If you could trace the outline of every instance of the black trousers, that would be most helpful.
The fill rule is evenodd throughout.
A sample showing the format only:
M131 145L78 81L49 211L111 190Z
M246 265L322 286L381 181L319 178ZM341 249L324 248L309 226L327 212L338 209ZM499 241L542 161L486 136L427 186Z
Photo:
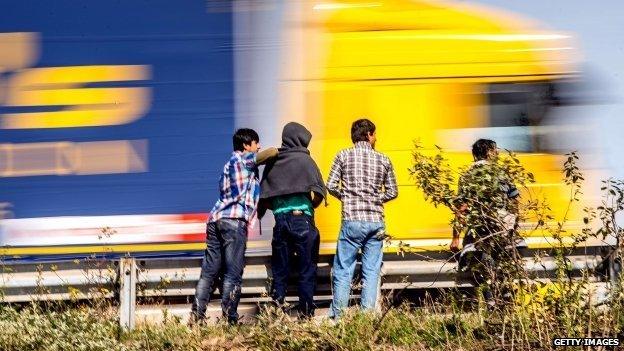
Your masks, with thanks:
M283 303L286 295L290 268L293 267L298 272L298 289L299 303L298 308L301 315L308 317L313 316L315 307L313 299L316 286L317 262L318 264L320 238L319 233L314 223L313 217L303 214L296 214L289 213L275 215L276 224L273 231L272 248L272 274L273 278L272 297L277 303Z
M460 257L458 264L459 273L460 275L459 280L463 281L467 280L475 287L483 287L483 296L486 302L491 305L495 304L491 283L489 285L487 281L499 281L501 278L498 266L505 262L512 264L522 264L522 257L527 256L529 248L512 246L514 247L498 247L487 252L478 249L474 251L465 252Z

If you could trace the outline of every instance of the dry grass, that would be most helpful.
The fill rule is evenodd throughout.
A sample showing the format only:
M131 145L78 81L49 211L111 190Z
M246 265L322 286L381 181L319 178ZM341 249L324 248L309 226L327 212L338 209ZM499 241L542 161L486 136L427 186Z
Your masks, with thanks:
M0 308L0 349L7 350L193 350L440 350L551 349L551 338L569 336L581 337L598 336L617 336L622 329L623 316L619 292L601 309L586 303L586 299L574 289L568 287L559 289L545 289L539 299L535 298L529 303L519 303L491 312L479 308L477 304L460 307L456 293L450 293L437 301L427 300L424 307L413 307L405 304L397 308L391 308L378 315L351 310L337 323L327 320L297 321L274 309L264 308L253 324L232 327L220 324L189 327L174 317L169 317L160 325L142 325L130 332L120 330L114 308L48 306L44 308L34 305L15 307L7 306ZM574 283L576 288L583 281Z

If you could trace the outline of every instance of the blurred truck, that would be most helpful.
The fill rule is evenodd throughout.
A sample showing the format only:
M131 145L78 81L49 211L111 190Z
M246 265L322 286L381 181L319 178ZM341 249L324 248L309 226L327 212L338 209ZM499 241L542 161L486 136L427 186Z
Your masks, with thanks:
M522 162L537 175L534 190L549 196L556 211L564 205L568 191L561 181L562 153L551 144L557 128L547 124L550 111L566 103L564 88L578 77L578 58L572 38L513 15L464 2L426 1L225 1L221 0L88 2L60 1L40 3L5 1L0 22L0 195L3 217L0 222L0 244L5 258L34 258L52 255L193 255L204 249L206 215L216 200L218 175L231 150L231 136L237 126L259 129L262 146L278 143L282 125L293 119L302 122L314 133L311 150L326 178L335 152L350 145L349 130L352 120L367 116L378 126L378 149L391 157L399 182L399 198L386 206L388 233L422 250L444 250L450 241L449 211L428 205L408 175L414 139L444 147L455 165L470 164L469 146L479 137L493 138L503 147L517 151ZM322 253L332 253L339 229L340 202L329 198L329 206L317 209L316 222L322 236ZM271 218L253 229L249 250L259 253L269 250ZM530 247L549 245L542 233L527 233ZM255 113L268 105L270 113Z

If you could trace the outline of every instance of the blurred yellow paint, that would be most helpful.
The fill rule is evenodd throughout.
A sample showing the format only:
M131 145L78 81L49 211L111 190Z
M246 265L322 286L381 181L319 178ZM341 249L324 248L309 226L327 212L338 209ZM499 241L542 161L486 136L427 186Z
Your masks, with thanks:
M150 88L144 87L83 87L87 84L126 81L137 81L149 79L150 74L147 66L118 65L120 66L81 66L30 68L17 72L9 82L7 96L4 105L17 107L40 106L59 106L64 107L57 111L16 113L3 115L0 121L0 128L10 129L57 128L118 125L130 123L142 117L147 111L151 102Z
M298 55L304 63L304 68L287 70L287 78L297 83L283 83L296 89L304 106L300 111L305 117L304 122L312 131L314 136L311 148L323 174L327 175L334 156L342 148L350 147L350 125L354 120L364 117L371 119L377 126L377 149L390 157L396 170L399 186L399 198L386 205L386 221L389 233L397 239L421 241L450 238L450 210L429 205L408 175L412 163L413 141L419 139L427 148L445 142L444 132L486 127L490 124L485 91L488 85L496 83L550 82L575 76L577 58L571 38L566 34L539 29L535 23L515 16L476 6L440 1L398 1L307 1L300 12L304 22L300 34L307 45L305 55ZM562 212L569 193L561 178L562 156L528 152L518 156L528 169L534 172L540 184L531 188L533 192L547 196L556 212ZM330 206L316 211L316 222L324 242L336 241L340 225L340 201L330 197ZM471 164L472 159L467 146L460 150L449 150L447 155L455 167ZM283 109L291 115L295 110L287 100ZM525 235L544 236L536 231Z

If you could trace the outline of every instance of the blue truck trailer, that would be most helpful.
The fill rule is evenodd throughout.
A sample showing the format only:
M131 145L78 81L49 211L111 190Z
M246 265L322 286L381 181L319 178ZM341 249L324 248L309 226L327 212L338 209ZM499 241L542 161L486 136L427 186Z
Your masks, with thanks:
M5 257L24 257L30 255L200 250L203 245L206 215L218 195L217 180L224 162L231 151L231 136L235 128L234 104L233 25L231 2L188 1L40 2L4 1L0 19L0 199L2 214L0 241Z

